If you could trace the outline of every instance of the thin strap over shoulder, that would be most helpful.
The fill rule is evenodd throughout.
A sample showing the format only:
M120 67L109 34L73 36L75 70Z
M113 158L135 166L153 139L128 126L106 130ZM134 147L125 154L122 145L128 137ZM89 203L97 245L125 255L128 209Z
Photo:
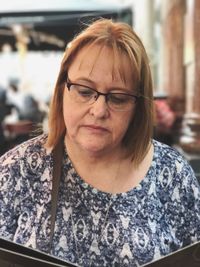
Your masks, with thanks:
M59 188L61 175L62 163L64 147L63 144L63 139L61 139L58 143L53 150L53 175L52 186L52 190L51 197L52 195L51 206L51 224L50 233L49 252L51 251L54 231L55 226L56 214L57 207L58 197Z

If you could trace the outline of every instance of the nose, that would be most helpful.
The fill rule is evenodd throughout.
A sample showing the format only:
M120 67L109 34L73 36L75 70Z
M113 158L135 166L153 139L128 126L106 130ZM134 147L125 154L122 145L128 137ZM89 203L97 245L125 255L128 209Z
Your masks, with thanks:
M105 118L107 117L109 113L108 109L108 105L107 105L105 96L103 95L98 95L95 99L95 101L92 105L91 103L90 110L90 114L91 114L96 117L99 118Z

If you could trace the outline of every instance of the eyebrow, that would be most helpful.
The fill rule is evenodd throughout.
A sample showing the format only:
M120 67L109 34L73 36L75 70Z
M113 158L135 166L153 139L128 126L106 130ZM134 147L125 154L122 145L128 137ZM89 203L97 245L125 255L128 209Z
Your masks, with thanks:
M88 78L84 77L79 77L77 80L73 81L68 77L69 82L74 83L76 83L82 85L82 81L83 83L86 82L87 82L91 84L91 86L86 86L92 89L98 90L95 88L97 88L96 83L92 80ZM129 93L133 92L132 91L127 89L128 88L123 87L111 86L113 87L106 88L104 89L108 89L108 91L116 90L123 91Z

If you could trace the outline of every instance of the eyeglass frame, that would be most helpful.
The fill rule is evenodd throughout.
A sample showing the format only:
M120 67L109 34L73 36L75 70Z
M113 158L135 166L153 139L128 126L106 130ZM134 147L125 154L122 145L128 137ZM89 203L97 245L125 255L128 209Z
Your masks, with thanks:
M94 98L94 102L92 104L96 102L101 95L105 97L105 102L108 103L109 99L110 94L111 95L115 95L115 94L119 95L123 95L133 97L135 100L136 101L132 103L136 103L139 98L141 98L141 95L136 95L125 93L118 92L114 93L115 92L104 93L100 92L95 89L88 86L82 85L84 84L74 83L68 80L67 79L65 83L68 90L69 91L70 91L70 87L73 85L77 86L81 86L89 89L95 92L98 95ZM108 106L111 110L120 111L126 111L126 108L125 110L121 109L123 110L114 109L108 104L107 104ZM87 102L87 99L85 102L81 102L84 103L86 103ZM88 100L88 102L89 101L91 100Z

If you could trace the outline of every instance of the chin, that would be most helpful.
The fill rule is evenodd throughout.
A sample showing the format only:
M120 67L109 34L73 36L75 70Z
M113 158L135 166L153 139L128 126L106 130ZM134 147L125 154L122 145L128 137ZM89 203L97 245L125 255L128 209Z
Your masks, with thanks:
M82 148L87 151L91 153L95 153L96 154L101 153L107 150L108 149L108 145L101 146L98 144L85 144L81 146L83 147Z

